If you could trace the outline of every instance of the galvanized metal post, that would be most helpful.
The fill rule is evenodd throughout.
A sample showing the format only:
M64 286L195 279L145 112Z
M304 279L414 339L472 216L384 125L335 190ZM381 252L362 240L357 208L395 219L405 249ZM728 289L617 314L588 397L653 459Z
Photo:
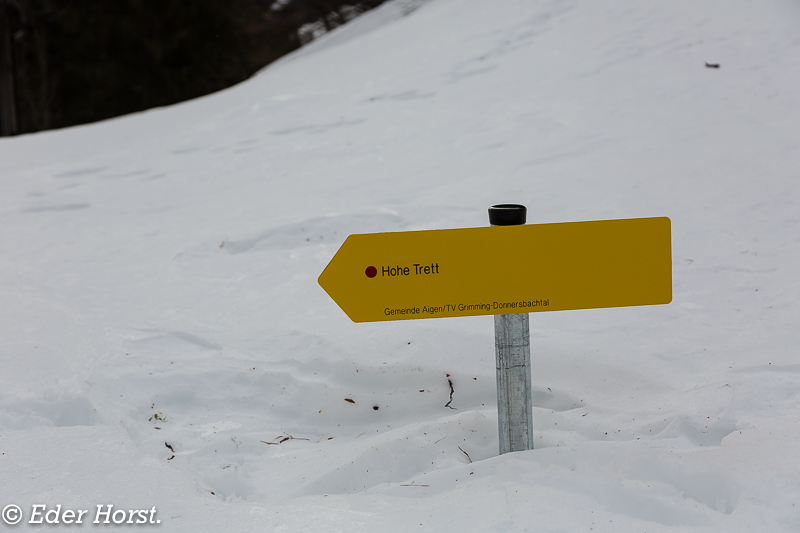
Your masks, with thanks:
M499 454L533 449L533 410L532 405L529 318L527 313L494 315L495 331L499 446ZM515 225L525 224L527 211L524 206L515 204L500 204L489 208L490 224L494 226Z

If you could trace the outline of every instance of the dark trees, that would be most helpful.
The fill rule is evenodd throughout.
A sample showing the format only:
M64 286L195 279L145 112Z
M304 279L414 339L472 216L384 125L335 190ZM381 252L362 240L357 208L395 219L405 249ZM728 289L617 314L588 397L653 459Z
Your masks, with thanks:
M15 84L19 131L27 132L85 123L190 99L223 89L246 79L262 67L301 45L309 37L300 30L316 25L329 30L384 0L343 1L335 0L209 0L15 0L25 13L25 21L15 15L9 16L16 66Z

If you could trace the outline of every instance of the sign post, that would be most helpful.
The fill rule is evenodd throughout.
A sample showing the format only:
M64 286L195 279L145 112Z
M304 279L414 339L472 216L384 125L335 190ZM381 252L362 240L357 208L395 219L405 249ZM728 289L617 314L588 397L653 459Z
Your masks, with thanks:
M524 313L494 315L497 389L499 451L501 455L509 452L533 449L533 416L530 351L529 314ZM502 204L489 207L489 217L491 226L525 225L527 211L525 206L513 204Z
M484 315L495 315L495 338L497 369L500 453L533 449L529 313L538 312L666 304L672 301L671 221L666 217L525 225L526 207L507 203L489 208L491 227L349 235L318 279L319 284L354 322L366 322Z

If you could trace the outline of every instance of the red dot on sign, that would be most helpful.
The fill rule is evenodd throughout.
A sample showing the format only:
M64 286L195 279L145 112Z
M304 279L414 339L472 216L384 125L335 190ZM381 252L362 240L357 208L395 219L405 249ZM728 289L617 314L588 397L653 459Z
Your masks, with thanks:
M365 272L366 276L370 278L374 278L377 274L377 270L375 266L370 266L366 268Z

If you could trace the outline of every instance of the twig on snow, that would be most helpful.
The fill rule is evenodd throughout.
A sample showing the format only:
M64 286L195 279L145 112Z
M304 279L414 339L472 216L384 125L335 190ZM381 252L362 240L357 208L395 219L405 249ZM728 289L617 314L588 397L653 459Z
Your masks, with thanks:
M473 462L471 458L467 452L463 450L460 446L456 446L458 447L460 451L462 451L468 459L471 464Z
M444 406L454 410L458 410L457 409L451 406L451 404L453 400L454 388L453 383L451 379L449 379L450 374L447 374L448 378L448 382L450 390L450 396L449 401Z
M286 437L282 435L276 438L277 442L259 441L265 444L272 445L279 445L289 440L303 440L308 441L311 439L305 438L297 438L292 436L287 433Z

